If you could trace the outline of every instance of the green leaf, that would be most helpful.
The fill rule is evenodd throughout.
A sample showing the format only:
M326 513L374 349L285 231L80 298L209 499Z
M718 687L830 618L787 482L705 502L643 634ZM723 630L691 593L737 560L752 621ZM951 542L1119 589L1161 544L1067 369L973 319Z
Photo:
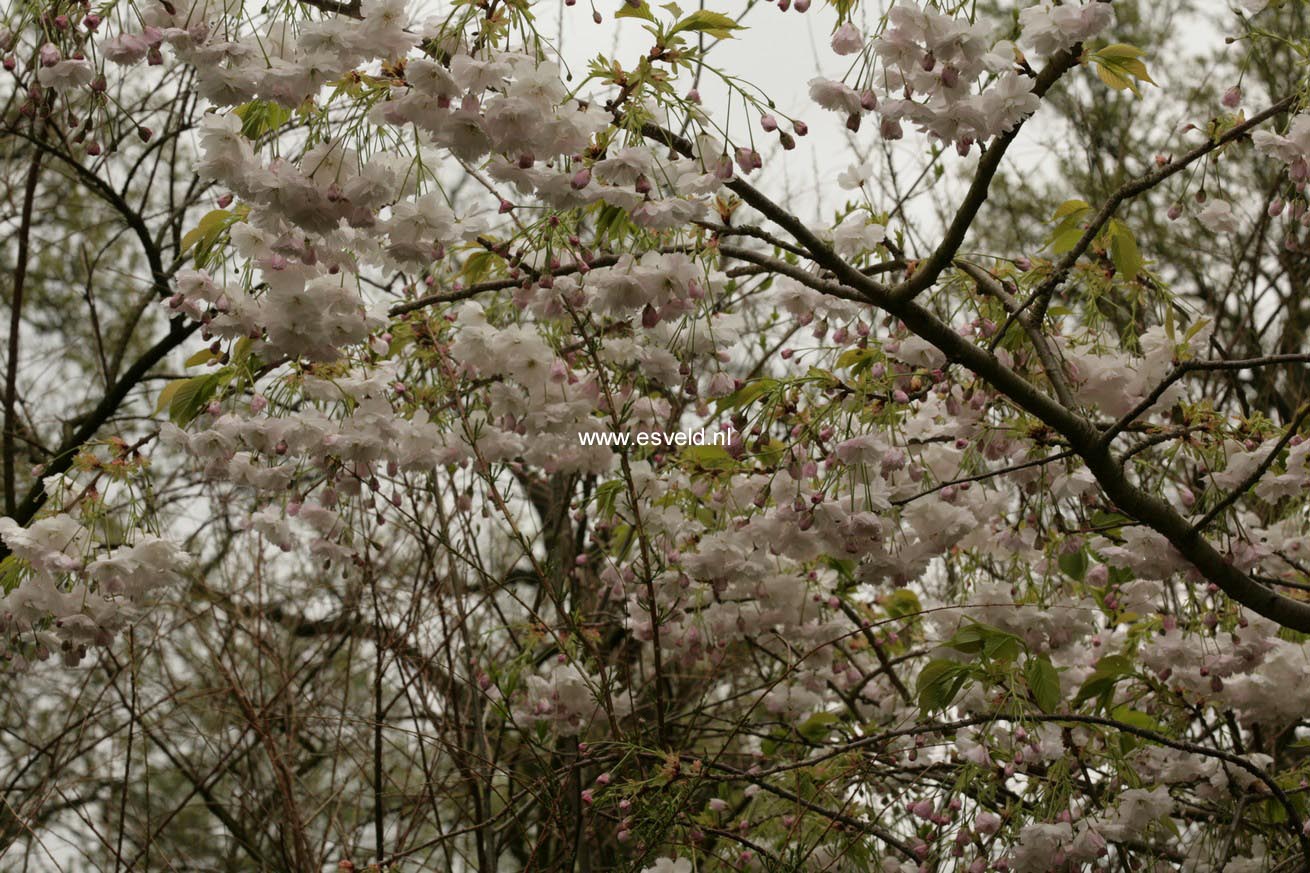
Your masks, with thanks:
M1060 226L1052 235L1050 242L1052 250L1055 254L1063 254L1073 249L1084 234L1084 229L1075 223L1067 223Z
M646 0L640 0L635 4L625 1L621 3L619 11L615 15L616 18L639 18L655 23L656 19L649 6Z
M882 605L890 618L900 618L920 614L923 610L920 599L914 592L906 588L898 588L882 600Z
M1112 220L1108 227L1110 257L1118 273L1128 281L1135 280L1142 266L1142 258L1134 236L1127 226L1116 220Z
M1134 82L1144 82L1155 84L1141 58L1143 51L1129 44L1113 44L1103 47L1089 56L1096 68L1098 77L1106 84L1116 90L1128 90L1139 97L1141 93Z
M1061 555L1058 559L1058 565L1062 572L1077 581L1082 581L1089 566L1089 560L1087 554L1082 548L1075 552Z
M12 554L0 561L0 592L6 594L16 588L21 581L22 574L27 565L23 560Z
M862 363L867 362L877 356L878 352L874 349L862 348L854 348L843 352L837 359L834 366L839 369L855 368Z
M1120 655L1106 655L1099 660L1093 672L1083 683L1075 699L1075 706L1087 700L1100 699L1102 705L1107 705L1115 685L1123 679L1133 674L1133 664L1127 657Z
M756 400L776 389L779 384L778 380L770 378L762 378L748 382L731 394L720 399L717 403L717 407L720 412L725 409L737 409L747 406Z
M836 714L824 711L813 714L797 727L798 733L807 740L816 744L826 738L832 725L840 720Z
M965 666L949 660L936 659L925 665L916 679L916 697L921 708L926 712L944 709L952 702L968 677L968 672Z
M291 116L291 111L278 104L261 100L254 100L236 107L233 112L242 122L242 134L246 139L254 140L281 127Z
M166 394L170 419L180 426L184 426L200 414L223 382L226 374L220 371L215 373L172 382L161 393L159 408L163 407Z
M189 381L189 379L178 379L169 382L160 392L154 412L157 415L165 409L170 407L173 399L181 385Z
M1044 712L1054 712L1058 706L1061 698L1061 693L1059 677L1055 668L1045 656L1029 657L1024 663L1024 677L1034 700Z
M1090 204L1086 201L1079 199L1071 199L1065 201L1057 208L1052 217L1052 221L1059 221L1079 214L1090 209Z
M705 10L698 10L675 24L669 33L669 38L682 31L701 32L718 39L732 38L732 30L742 29L742 25L737 24L732 18L724 14Z
M190 368L206 364L217 358L221 358L221 353L215 353L209 347L205 347L191 355L184 363L184 368Z
M1011 660L1017 657L1024 648L1022 640L1015 635L989 625L975 622L960 628L952 638L943 644L964 654L979 655L986 659Z
M694 446L685 446L678 454L682 460L706 470L729 470L736 467L736 463L725 447L712 445Z
M1157 720L1148 714L1124 705L1112 709L1111 716L1114 720L1136 728L1158 732L1162 732L1162 726Z
M1096 55L1104 58L1120 60L1139 58L1145 53L1142 50L1130 44L1110 44L1096 51Z
M181 242L182 250L186 251L197 245L207 249L224 229L230 226L235 220L234 212L224 209L217 209L211 211L201 218L196 227L183 236Z

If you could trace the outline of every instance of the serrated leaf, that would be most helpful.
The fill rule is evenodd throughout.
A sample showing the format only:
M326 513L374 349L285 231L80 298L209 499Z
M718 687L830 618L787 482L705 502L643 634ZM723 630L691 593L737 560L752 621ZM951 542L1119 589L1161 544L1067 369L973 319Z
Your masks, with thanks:
M1141 49L1127 44L1112 44L1096 51L1090 57L1101 80L1115 90L1130 90L1134 95L1141 96L1134 80L1156 84L1150 75L1144 62L1140 59L1143 53Z
M1103 702L1108 701L1115 685L1133 672L1133 665L1127 657L1120 655L1106 655L1098 661L1093 672L1083 683L1074 701L1075 706L1087 700L1100 698Z
M894 591L881 602L889 617L896 618L920 614L923 610L920 599L912 590L904 588L899 588Z
M649 21L653 23L657 21L656 20L646 0L641 0L637 3L633 4L623 0L620 9L615 15L616 18L637 18Z
M732 38L732 31L744 28L727 15L707 10L699 10L692 13L675 24L669 33L670 37L683 31L700 32L718 39L725 39Z
M233 112L242 122L241 134L247 139L254 140L282 126L291 116L291 111L276 103L262 100L254 100L236 107Z
M1052 221L1058 221L1090 209L1090 204L1086 201L1079 199L1070 199L1062 203L1055 211L1052 217Z
M1088 568L1089 561L1086 553L1082 548L1075 552L1060 555L1058 562L1059 569L1069 577L1082 582Z
M176 424L183 427L200 414L223 382L224 374L220 372L176 381L177 386L170 397L168 406L170 419Z
M738 409L749 405L761 397L773 391L779 385L778 380L770 378L761 378L746 383L742 387L718 401L717 406L720 411L724 409Z
M1075 223L1068 222L1056 230L1052 236L1050 244L1054 254L1063 254L1073 249L1083 235L1084 230Z
M186 251L195 246L208 247L216 237L235 220L235 215L228 209L215 209L203 216L195 228L184 235L181 241L182 250Z
M1131 281L1136 278L1142 266L1142 258L1134 236L1127 226L1115 220L1110 226L1110 257L1115 266L1117 272L1127 281Z
M797 727L798 733L807 740L813 743L817 743L826 738L832 725L840 720L836 714L829 712L824 711L815 713L809 717Z
M962 627L943 645L965 654L980 655L985 659L1012 660L1017 657L1024 648L1022 640L1014 634L980 622L973 622Z
M165 409L170 407L173 398L176 394L182 384L190 380L187 379L178 379L169 382L160 392L154 412L157 415Z
M1024 677L1034 700L1044 712L1054 712L1060 703L1061 693L1058 673L1047 657L1029 657L1024 664Z
M874 350L868 349L853 348L843 352L837 359L834 366L839 369L844 369L853 367L877 354Z
M705 445L701 446L686 446L678 453L681 459L703 469L712 470L726 470L735 468L736 462L723 446Z
M190 368L206 364L217 358L221 358L221 353L215 353L210 348L205 347L191 355L184 363L184 368Z
M1121 67L1127 74L1139 80L1147 82L1151 84L1157 84L1150 76L1146 66L1141 60L1133 59L1122 62Z
M1116 90L1131 90L1136 96L1141 94L1131 80L1122 75L1110 66L1106 64L1096 63L1097 76L1108 86Z
M925 665L920 672L916 680L916 698L921 708L926 712L941 710L950 705L968 677L967 668L955 662L943 659L936 659Z
M0 560L0 593L6 594L16 588L21 581L23 572L27 565L23 560L11 554Z
M1139 58L1144 54L1143 50L1130 44L1111 44L1097 50L1095 54L1108 59L1128 59Z
M1112 710L1111 717L1116 721L1141 729L1161 732L1162 727L1158 721L1147 713L1134 709L1125 705L1121 705Z

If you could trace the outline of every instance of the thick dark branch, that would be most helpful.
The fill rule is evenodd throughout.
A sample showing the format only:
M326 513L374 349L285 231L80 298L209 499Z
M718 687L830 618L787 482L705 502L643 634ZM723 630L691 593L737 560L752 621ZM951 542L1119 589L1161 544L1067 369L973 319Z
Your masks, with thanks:
M42 152L36 151L32 157L25 185L18 235L17 261L13 278L7 368L5 379L3 446L4 507L7 514L13 514L16 504L16 455L15 438L18 430L17 413L17 375L19 364L22 310L29 255L29 243L33 208L40 171Z
M980 267L967 261L957 260L955 265L972 278L980 290L995 297L1020 325L1028 336L1052 386L1061 403L1071 409L1075 408L1076 401L1056 351L1037 325L1022 314L1018 302L992 274ZM998 338L1004 334L998 332Z
M199 328L199 323L176 318L170 324L170 330L148 350L118 379L93 410L81 419L80 427L56 450L55 454L45 465L43 476L59 475L69 469L76 455L114 415L131 390L171 352L179 346ZM31 487L22 503L18 505L12 516L20 525L27 525L37 514L48 498L39 479ZM10 554L7 548L0 544L0 560Z

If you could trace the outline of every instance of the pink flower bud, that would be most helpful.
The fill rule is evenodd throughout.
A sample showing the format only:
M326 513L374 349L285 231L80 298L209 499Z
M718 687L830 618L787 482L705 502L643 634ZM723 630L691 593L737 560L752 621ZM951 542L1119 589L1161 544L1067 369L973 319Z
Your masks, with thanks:
M1176 203L1170 206L1166 214L1168 219L1171 221L1177 220L1182 214L1182 206Z
M1238 107L1241 103L1242 97L1240 86L1235 85L1226 90L1221 98L1221 102L1224 107L1231 109Z
M570 184L573 189L578 190L585 188L590 184L591 178L591 173L590 169L583 167L576 171L572 177Z
M96 31L102 20L101 16L94 12L90 12L83 20L83 25L90 31Z
M745 147L738 147L735 152L736 162L743 172L748 174L762 167L762 161L761 156L753 149Z
M766 114L761 117L761 126L764 131L769 132L775 132L778 128L778 123L774 115Z

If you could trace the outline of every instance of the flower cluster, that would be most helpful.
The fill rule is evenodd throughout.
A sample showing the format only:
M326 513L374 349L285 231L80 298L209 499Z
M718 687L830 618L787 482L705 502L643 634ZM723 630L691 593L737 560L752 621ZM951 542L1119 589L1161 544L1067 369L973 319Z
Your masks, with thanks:
M26 565L17 582L0 600L0 654L11 669L20 670L33 661L43 661L58 651L67 665L77 665L87 654L89 645L106 645L134 616L134 604L159 587L178 583L189 560L175 544L155 536L141 535L132 544L107 548L97 544L95 534L70 514L55 514L37 520L25 528L8 518L0 517L0 538L13 555Z

